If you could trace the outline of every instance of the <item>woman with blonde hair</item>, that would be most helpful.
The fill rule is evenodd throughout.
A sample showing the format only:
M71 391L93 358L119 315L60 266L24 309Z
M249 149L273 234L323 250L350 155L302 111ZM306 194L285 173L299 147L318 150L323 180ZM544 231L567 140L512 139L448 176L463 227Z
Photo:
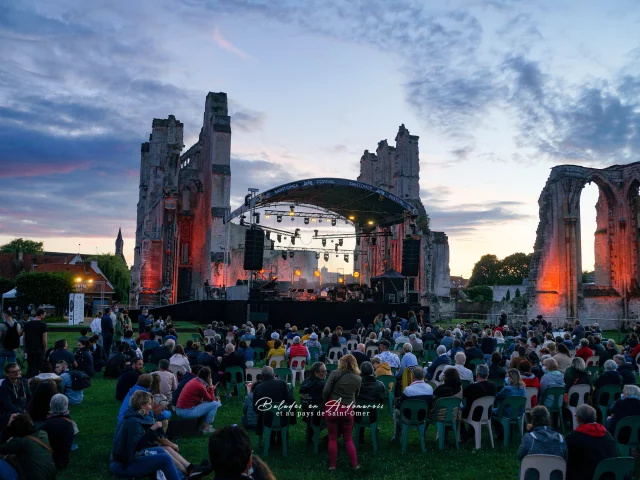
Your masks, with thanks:
M373 324L373 328L376 333L378 333L383 327L383 314L379 313L374 319Z
M505 340L501 331L497 330L496 330L494 334L494 338L496 339L497 344L504 344L505 342Z
M493 417L496 421L496 429L498 432L499 439L503 433L500 419L497 415L501 403L508 397L518 396L526 398L526 388L519 371L514 368L508 370L505 379L505 386L496 396L494 405L498 408L493 408ZM509 405L506 405L502 412L502 416L507 418L511 416L511 409ZM524 414L524 406L523 406L519 415Z
M327 381L323 390L323 400L325 404L325 418L329 435L328 449L329 453L330 470L335 470L337 459L337 443L338 431L341 430L345 445L353 469L359 468L355 446L352 437L354 414L351 404L355 405L356 399L359 394L362 381L356 359L353 355L347 354L340 358L338 369L332 372Z

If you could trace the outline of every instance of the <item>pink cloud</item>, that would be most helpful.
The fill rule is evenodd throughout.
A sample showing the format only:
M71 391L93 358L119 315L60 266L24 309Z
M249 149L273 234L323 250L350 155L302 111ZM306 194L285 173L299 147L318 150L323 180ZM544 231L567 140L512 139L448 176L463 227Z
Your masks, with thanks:
M4 164L0 170L0 178L34 177L56 174L65 174L70 173L76 170L87 170L91 164L87 161L84 162L80 162L67 164Z
M218 46L223 49L237 55L243 59L247 60L253 57L234 45L224 38L217 27L213 30L213 39Z

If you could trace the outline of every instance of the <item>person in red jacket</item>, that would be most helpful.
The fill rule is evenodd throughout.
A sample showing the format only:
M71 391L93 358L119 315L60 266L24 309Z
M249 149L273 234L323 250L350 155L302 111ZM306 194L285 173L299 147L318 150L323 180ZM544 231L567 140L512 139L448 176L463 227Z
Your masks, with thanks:
M540 383L538 378L532 372L532 364L528 360L524 360L519 363L518 369L521 375L523 381L526 387L532 387L540 389ZM537 404L537 395L534 395L531 400L531 408L535 407Z
M202 434L209 434L213 432L211 425L213 423L217 409L221 405L219 398L215 397L215 388L218 386L212 384L211 371L208 367L203 367L198 373L197 377L192 379L186 384L181 392L176 405L176 412L179 417L184 418L196 418L205 417L204 426L202 430Z
M580 339L580 348L576 351L575 356L583 359L586 363L589 358L595 355L593 351L589 346L589 342L586 338Z
M301 340L299 336L295 336L292 341L292 345L288 349L286 353L288 360L289 365L291 368L292 359L295 357L305 357L308 363L310 360L310 355L307 347L301 344Z

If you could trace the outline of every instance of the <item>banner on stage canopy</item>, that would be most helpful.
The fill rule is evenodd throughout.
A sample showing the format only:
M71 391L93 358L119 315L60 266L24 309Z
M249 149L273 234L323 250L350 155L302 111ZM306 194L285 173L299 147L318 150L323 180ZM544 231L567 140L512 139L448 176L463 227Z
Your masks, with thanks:
M81 325L84 321L84 293L69 293L69 307L68 309L69 313L68 317L69 321L69 325Z

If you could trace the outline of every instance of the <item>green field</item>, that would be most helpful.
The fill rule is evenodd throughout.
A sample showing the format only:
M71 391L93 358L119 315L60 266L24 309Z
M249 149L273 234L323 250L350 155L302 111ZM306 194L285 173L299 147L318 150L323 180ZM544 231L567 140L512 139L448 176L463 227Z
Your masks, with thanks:
M319 453L315 455L312 448L305 444L305 425L300 421L292 429L292 444L287 458L282 457L281 447L272 447L267 461L278 479L287 480L340 478L346 476L359 478L400 479L423 472L426 476L443 480L502 479L516 478L519 464L515 457L519 436L508 450L497 444L495 450L491 450L487 435L483 436L483 448L476 453L471 442L461 446L460 452L456 452L452 434L443 451L439 451L435 437L435 429L431 426L427 433L427 451L422 455L417 430L410 431L408 453L402 456L400 445L390 443L393 427L391 418L386 412L382 417L378 454L373 453L368 431L364 445L358 447L358 457L362 468L356 472L351 471L343 445L339 440L339 456L337 473L329 473L326 442L321 440ZM80 448L71 454L70 467L61 473L57 478L70 480L93 479L112 479L108 469L110 452L117 413L120 407L114 396L116 380L105 379L99 374L94 377L92 386L85 391L83 404L71 408L72 418L77 422L80 430L77 441ZM214 424L216 428L231 424L241 424L241 404L237 399L223 400L223 405L218 411ZM188 460L198 463L207 456L207 438L184 438L178 442L182 453ZM69 333L49 332L49 343L61 338L75 343L76 335ZM250 434L258 455L256 434Z

